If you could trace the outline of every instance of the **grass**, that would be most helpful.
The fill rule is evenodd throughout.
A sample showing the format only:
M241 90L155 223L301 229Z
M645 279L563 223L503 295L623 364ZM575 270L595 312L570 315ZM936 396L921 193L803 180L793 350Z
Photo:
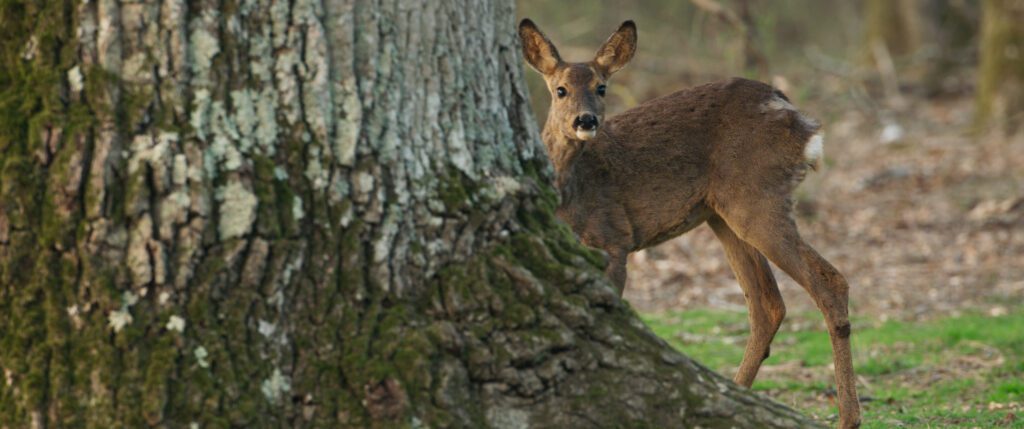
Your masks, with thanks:
M853 320L854 364L860 378L859 392L863 399L864 428L952 428L999 427L1024 428L1024 307L995 317L975 313L924 322L875 322L867 319ZM819 314L789 315L772 346L772 355L765 363L753 388L821 420L834 421L836 410L829 398L832 387L831 348ZM745 313L708 310L643 315L652 330L679 350L709 367L728 375L732 375L742 358L748 328Z

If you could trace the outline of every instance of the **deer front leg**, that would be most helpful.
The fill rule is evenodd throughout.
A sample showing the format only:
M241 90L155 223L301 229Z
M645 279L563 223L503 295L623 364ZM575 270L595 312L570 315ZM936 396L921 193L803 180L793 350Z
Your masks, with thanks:
M623 295L627 277L626 264L628 251L615 249L613 250L605 250L608 254L609 258L608 264L605 270L606 274L616 289L620 297Z
M599 204L579 210L587 214L582 222L575 223L574 227L584 245L605 251L609 257L605 272L620 296L623 294L627 279L626 262L629 254L634 245L632 229L624 209L620 205L600 200Z
M719 216L714 216L707 221L723 245L727 258L742 289L748 306L748 317L750 325L750 334L742 362L734 378L736 383L747 387L751 386L763 362L770 355L770 345L785 316L785 306L768 262L758 250L738 237Z

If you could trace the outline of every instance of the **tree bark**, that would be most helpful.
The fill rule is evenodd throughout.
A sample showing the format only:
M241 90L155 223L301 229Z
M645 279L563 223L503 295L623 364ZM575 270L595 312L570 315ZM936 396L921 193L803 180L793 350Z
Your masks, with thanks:
M646 328L601 275L603 256L582 246L552 214L557 201L522 79L511 1L392 2L295 0L265 2L222 0L4 2L0 3L0 338L0 428L91 427L600 427L604 426L707 427L803 427L811 423L792 411L738 387L674 351Z
M981 39L980 44L980 63L978 76L976 125L981 129L993 125L1003 128L1008 132L1014 132L1024 121L1024 27L1020 26L1024 19L1024 0L986 0L983 4Z

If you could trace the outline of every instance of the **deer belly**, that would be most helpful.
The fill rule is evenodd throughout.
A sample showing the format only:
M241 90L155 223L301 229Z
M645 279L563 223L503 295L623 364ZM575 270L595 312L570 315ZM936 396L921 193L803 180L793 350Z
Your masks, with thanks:
M707 220L714 212L703 203L698 204L680 217L675 217L676 221L658 225L656 227L644 232L638 239L638 245L634 250L639 250L656 245L685 233L691 230Z

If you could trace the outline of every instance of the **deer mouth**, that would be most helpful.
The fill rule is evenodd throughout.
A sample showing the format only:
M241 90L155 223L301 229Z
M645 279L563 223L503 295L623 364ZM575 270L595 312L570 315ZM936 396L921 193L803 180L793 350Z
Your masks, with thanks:
M596 127L585 129L578 127L575 132L576 137L584 141L591 139L595 137L597 133Z

